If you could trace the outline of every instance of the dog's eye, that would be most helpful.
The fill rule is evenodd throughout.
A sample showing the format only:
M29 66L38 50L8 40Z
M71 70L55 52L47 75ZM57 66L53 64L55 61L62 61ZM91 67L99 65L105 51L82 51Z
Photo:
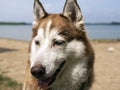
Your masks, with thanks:
M61 40L56 40L55 42L54 40L54 45L62 45L66 42L65 41Z
M37 39L35 42L36 45L39 45L40 43Z

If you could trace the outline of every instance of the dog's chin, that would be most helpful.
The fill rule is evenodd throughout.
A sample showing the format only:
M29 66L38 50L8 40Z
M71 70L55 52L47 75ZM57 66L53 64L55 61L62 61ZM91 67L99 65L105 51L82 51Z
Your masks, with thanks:
M38 85L42 88L46 89L50 86L55 82L56 78L59 74L61 71L61 70L63 67L65 63L65 62L66 61L62 62L58 68L58 70L57 68L53 75L45 79L39 79L38 81Z

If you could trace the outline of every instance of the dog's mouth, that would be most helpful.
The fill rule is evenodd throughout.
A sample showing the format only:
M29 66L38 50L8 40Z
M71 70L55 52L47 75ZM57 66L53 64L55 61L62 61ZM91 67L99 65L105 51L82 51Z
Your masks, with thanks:
M38 82L38 86L39 84L40 88L42 88L46 89L54 83L58 74L59 74L65 63L65 62L64 60L56 70L54 74L50 77L46 79L42 80L39 80Z

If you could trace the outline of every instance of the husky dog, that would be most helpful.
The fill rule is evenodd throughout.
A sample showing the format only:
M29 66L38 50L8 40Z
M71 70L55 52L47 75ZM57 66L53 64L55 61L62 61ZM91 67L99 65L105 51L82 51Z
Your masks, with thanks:
M93 80L93 71L94 57L94 53L90 43L86 35L85 29L84 26L83 17L81 13L81 11L78 5L76 0L66 0L65 6L62 14L48 14L43 7L39 0L35 0L34 3L34 13L35 19L33 23L33 31L32 38L30 43L30 47L29 54L30 54L29 59L27 63L26 74L23 90L89 90Z

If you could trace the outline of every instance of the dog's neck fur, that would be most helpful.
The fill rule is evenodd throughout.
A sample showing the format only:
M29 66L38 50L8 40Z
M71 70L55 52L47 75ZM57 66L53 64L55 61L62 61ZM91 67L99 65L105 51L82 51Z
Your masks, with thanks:
M67 66L66 69L62 71L62 72L59 76L59 78L57 78L55 84L53 84L50 88L50 89L55 90L56 90L57 87L57 90L82 90L79 88L83 87L81 86L84 81L86 81L87 77L86 79L87 71L86 66L87 68L86 63L87 63L86 60L83 60L87 58L84 58L84 59L77 61L79 60L74 61L74 62L73 66L71 61L71 63L68 62L69 66L68 64L68 68Z

